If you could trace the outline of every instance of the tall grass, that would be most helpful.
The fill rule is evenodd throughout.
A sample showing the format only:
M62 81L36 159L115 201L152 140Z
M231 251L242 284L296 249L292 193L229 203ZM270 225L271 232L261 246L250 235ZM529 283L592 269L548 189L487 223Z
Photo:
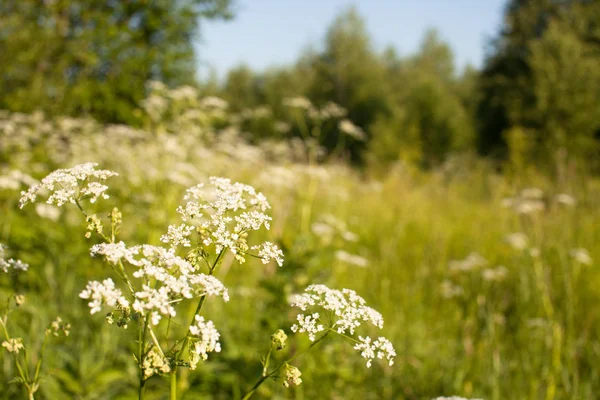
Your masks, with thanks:
M90 317L88 306L77 296L87 281L103 277L101 262L88 256L92 241L83 237L84 227L75 210L61 209L56 222L44 218L44 209L18 209L19 190L26 188L27 179L13 170L40 178L55 168L90 160L122 174L111 186L111 199L97 206L97 212L110 212L113 203L121 208L125 222L122 238L139 243L157 243L175 214L186 186L203 181L208 175L221 175L253 185L265 193L273 206L273 226L267 238L280 244L287 258L283 268L252 261L240 266L227 257L217 277L230 287L231 302L206 304L221 332L223 351L180 378L179 387L184 399L240 399L260 374L259 352L272 331L293 324L287 298L313 282L354 289L384 315L386 333L399 353L394 366L378 364L365 371L363 359L350 357L351 347L333 344L298 362L304 383L292 390L275 383L260 387L257 399L426 399L451 394L489 399L594 399L600 391L600 274L595 259L600 262L598 182L573 176L569 187L535 175L517 184L477 162L466 162L443 172L419 172L400 166L377 178L334 163L318 166L295 161L289 146L276 158L270 149L249 147L238 137L217 139L209 145L193 133L147 135L129 128L101 127L88 121L72 120L67 128L61 121L6 113L0 121L1 176L0 203L0 240L31 267L25 276L0 281L0 299L17 289L29 294L15 329L35 347L40 345L44 328L57 314L72 324L71 336L48 355L47 370L39 398L118 399L136 398L136 373L132 332L118 330ZM525 215L502 206L504 197L515 196L528 185L541 188L543 209ZM20 389L8 382L16 374L6 352L0 352L0 398L11 399L22 395ZM147 399L166 398L168 385L156 378L148 382ZM452 261L463 260L475 252L487 261L478 266L457 271ZM508 233L524 232L530 241L524 250L514 249L506 239ZM586 248L594 262L590 266L576 260L572 249ZM578 201L571 207L557 202L555 195L566 191ZM492 279L489 271L499 266L506 268ZM342 257L339 250L357 258Z

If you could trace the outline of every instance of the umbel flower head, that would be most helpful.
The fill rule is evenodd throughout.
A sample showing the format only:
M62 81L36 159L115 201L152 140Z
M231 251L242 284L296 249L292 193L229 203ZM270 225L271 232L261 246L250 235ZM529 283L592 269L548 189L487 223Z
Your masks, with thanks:
M161 241L168 244L173 248L191 246L190 236L196 231L200 233L199 242L206 247L214 246L215 255L227 250L233 253L237 261L241 263L245 262L248 250L258 250L258 256L264 264L274 260L281 266L283 262L283 254L277 246L270 242L266 242L250 247L247 241L249 233L264 228L269 229L272 218L264 213L271 207L264 195L251 186L229 180L225 178L211 177L208 184L199 184L188 189L184 198L185 204L177 208L183 223L179 225L172 225L168 227L168 232L161 237Z
M41 183L32 186L26 191L21 192L20 205L22 209L26 204L35 202L40 191L45 190L49 192L46 203L61 206L67 203L75 203L77 200L87 198L93 203L100 197L106 199L110 197L106 194L107 186L101 183L107 179L118 174L112 171L94 169L98 165L94 163L84 163L68 169L58 169L42 179Z
M103 304L114 308L127 315L133 310L144 315L149 314L153 325L158 325L163 317L172 317L176 316L175 304L184 299L190 299L202 296L215 296L222 297L225 301L229 301L229 294L225 287L218 279L213 276L197 272L192 264L175 254L175 250L149 245L136 246L129 248L122 242L94 245L91 250L92 256L103 255L108 263L115 264L121 262L132 265L137 269L131 275L139 280L138 289L134 289L131 299L127 299L110 278L101 283L95 281L89 282L85 290L80 294L80 298L91 299L89 305L93 314L101 310Z
M22 338L12 338L8 340L3 342L2 345L5 348L11 353L13 353L18 354L21 349L24 349L23 341Z
M193 345L190 349L190 368L194 369L200 359L207 360L209 352L221 352L221 347L219 342L220 334L216 329L212 321L205 321L204 317L197 315L195 317L195 324L189 327L190 334L193 336L192 341Z
M8 247L0 243L0 268L3 272L8 273L10 269L24 271L28 269L29 265L25 263L20 260L11 258L6 259Z
M367 360L366 366L370 367L373 359L387 359L389 366L393 365L396 354L392 344L385 337L380 337L374 340L367 336L365 337L359 336L357 340L348 335L354 335L356 329L364 323L368 323L378 328L383 328L383 317L379 312L367 306L365 300L354 291L349 289L335 290L323 285L310 285L303 294L296 295L292 298L291 305L300 308L304 313L297 314L297 323L291 327L292 332L306 333L310 341L315 341L318 333L326 331L332 331L352 340L356 343L354 349L360 352L361 356Z
M285 377L283 383L284 387L297 386L302 383L302 379L300 377L302 374L300 370L297 367L287 364L285 366Z

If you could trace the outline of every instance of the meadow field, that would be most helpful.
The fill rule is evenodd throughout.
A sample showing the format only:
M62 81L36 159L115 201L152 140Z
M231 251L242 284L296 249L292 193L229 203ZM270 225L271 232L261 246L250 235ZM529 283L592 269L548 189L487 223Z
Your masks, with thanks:
M101 124L90 119L48 118L42 113L0 113L0 243L4 244L0 288L4 348L0 355L0 399L28 398L16 361L33 376L46 342L35 399L131 399L140 398L140 317L111 314L107 324L107 303L93 315L83 293L89 281L102 281L111 275L119 288L126 289L109 264L90 254L91 247L102 243L97 222L129 246L147 244L169 248L163 239L169 226L181 224L178 210L188 189L218 176L255 187L269 201L270 228L251 233L253 244L261 240L276 244L285 256L281 267L273 260L248 257L243 264L232 252L219 253L214 274L228 289L229 302L209 298L201 312L220 332L220 351L214 350L192 370L181 365L175 385L179 399L241 399L262 375L261 358L275 341L270 336L280 328L287 334L287 347L271 357L278 362L311 346L306 335L291 330L298 311L288 303L311 284L323 284L332 289L352 289L384 317L383 329L372 326L369 334L388 337L396 352L394 363L375 358L369 369L351 340L337 334L294 360L303 384L285 388L278 373L258 388L253 397L268 399L427 399L450 395L488 399L594 399L600 391L600 275L595 260L599 259L599 183L567 164L553 178L527 170L501 174L489 163L470 157L453 158L437 169L421 170L399 162L383 170L353 168L335 159L324 160L309 138L252 144L243 139L241 125L258 114L255 109L236 115L220 99L200 97L188 88L148 99L139 110L144 114L145 128ZM47 205L48 192L20 207L22 194L56 169L96 162L97 169L117 172L106 181L108 198L93 202L81 192L75 204ZM195 315L196 302L181 301L176 315L156 325L157 334L187 330L187 317ZM156 370L144 382L144 399L166 399L170 394L169 374ZM189 237L193 248L208 248L200 229ZM22 340L25 351L9 351L8 335ZM173 253L191 260L183 247ZM83 217L76 204L97 220ZM16 260L29 264L26 272Z

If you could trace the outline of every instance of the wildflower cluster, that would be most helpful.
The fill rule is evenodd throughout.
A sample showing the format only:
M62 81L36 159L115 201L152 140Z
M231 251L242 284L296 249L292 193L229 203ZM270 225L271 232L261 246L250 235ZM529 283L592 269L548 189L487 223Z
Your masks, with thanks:
M14 377L13 381L22 385L27 390L28 398L33 399L35 394L39 389L42 376L42 366L44 359L45 350L48 338L63 336L69 336L71 325L58 317L48 325L45 331L40 350L36 356L37 361L35 367L34 372L30 373L28 361L28 354L31 354L31 348L26 348L24 339L20 337L13 337L10 332L11 331L9 315L11 315L11 303L10 298L0 316L0 334L4 339L1 344L3 348L11 354L18 376ZM13 259L6 259L7 246L0 244L0 268L3 272L8 273L10 268L23 271L28 270L28 265L19 260ZM16 307L23 305L25 301L25 297L23 294L15 293L11 296ZM22 349L23 355L19 355Z
M283 383L285 387L296 386L300 385L302 383L302 379L300 377L302 374L300 370L296 367L288 364L286 364L285 369L285 378Z
M539 212L545 210L545 204L543 200L544 195L543 191L537 188L524 188L516 197L506 198L502 201L502 205L506 208L512 209L515 213L527 215Z
M20 350L24 349L24 346L22 338L12 338L5 341L3 341L2 346L7 349L8 352L18 354Z
M50 193L47 200L47 204L54 204L58 206L62 206L66 203L74 203L80 199L87 198L93 203L100 197L106 199L110 197L105 193L108 187L100 182L119 174L115 172L107 170L96 170L97 163L86 163L67 169L58 169L42 179L41 183L32 186L26 191L21 192L20 207L22 208L28 203L32 203L36 201L37 195L41 190L46 190Z
M349 289L335 290L322 285L309 285L303 294L295 295L291 301L291 305L305 312L311 310L308 314L303 313L297 314L297 323L291 327L292 332L307 333L309 340L314 342L318 333L325 331L331 331L349 338L357 342L355 347L367 361L367 366L370 367L374 353L379 358L386 357L390 365L392 365L395 352L390 342L382 337L372 342L371 338L359 336L358 342L349 336L354 334L356 329L364 323L368 323L379 328L383 327L383 317L379 312L367 306L365 300L354 291ZM315 312L316 307L322 309L323 313Z
M189 350L190 360L190 369L195 369L197 364L200 359L207 360L207 353L212 352L221 352L221 346L219 342L220 334L216 329L212 321L205 321L204 317L197 315L195 317L195 323L189 327L190 334L192 335L192 345Z
M376 358L381 359L387 359L390 366L393 365L396 353L390 341L384 337L380 337L373 341L370 337L365 337L359 336L359 342L354 347L354 349L360 352L361 356L367 360L366 366L370 368L373 360Z
M170 372L171 368L169 362L162 353L154 347L146 354L142 363L142 369L144 378L147 379L156 374L166 374Z
M191 245L190 237L195 230L199 233L199 241L206 248L213 246L217 255L227 249L233 254L238 262L243 263L249 250L258 250L258 256L264 264L274 260L281 266L283 262L283 254L277 246L269 242L264 243L250 247L247 241L248 233L263 228L270 229L270 222L272 218L264 213L271 207L263 194L257 191L251 186L235 182L225 178L211 177L208 185L201 184L188 189L184 198L185 203L176 210L181 216L183 224L170 226L167 233L160 239L165 243L169 243L174 249L180 246L187 247Z
M3 272L8 273L10 269L23 271L27 270L29 266L25 263L20 260L11 258L6 258L8 249L6 245L0 244L0 268Z
M91 250L92 256L100 255L104 256L107 262L115 265L124 262L136 268L132 276L142 281L137 285L139 289L133 291L130 301L122 294L121 290L115 288L114 282L109 278L102 282L91 281L79 297L92 300L89 304L92 314L99 311L102 303L128 314L132 310L143 315L150 314L152 325L157 325L163 317L173 317L177 314L174 306L182 300L196 298L203 296L221 296L225 301L229 300L228 291L220 281L213 276L198 272L194 266L184 259L176 255L174 249L166 249L158 246L144 245L127 248L123 242L117 243L106 243L93 246Z

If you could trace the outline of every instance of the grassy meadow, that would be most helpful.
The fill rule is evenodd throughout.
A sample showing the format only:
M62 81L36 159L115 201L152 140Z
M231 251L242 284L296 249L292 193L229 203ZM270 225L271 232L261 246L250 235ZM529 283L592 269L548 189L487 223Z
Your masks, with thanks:
M295 317L288 304L290 296L313 283L354 290L385 317L382 333L393 343L397 354L394 366L376 360L369 369L349 343L336 339L320 345L294 363L302 372L303 384L287 389L278 381L264 383L253 397L267 399L426 399L452 395L488 399L594 399L600 391L600 271L598 183L568 168L556 179L528 172L503 176L486 163L473 159L455 159L436 170L422 171L399 163L389 170L354 169L336 160L320 160L308 139L252 145L244 140L234 116L206 104L192 113L176 110L157 119L149 112L144 129L102 124L86 119L48 118L41 114L0 113L0 242L8 246L7 254L29 264L28 272L0 274L0 300L21 292L27 300L9 315L12 335L24 338L28 365L34 369L46 326L58 316L71 324L70 336L53 340L46 350L41 383L35 399L138 399L135 331L106 324L103 312L92 315L86 301L78 296L89 280L102 280L112 273L98 257L90 257L90 247L99 242L98 237L85 238L86 222L73 204L57 207L38 202L19 209L20 192L56 169L91 162L120 174L108 180L110 199L82 203L88 213L106 217L115 206L123 213L123 224L119 238L129 245L148 243L158 245L169 224L177 224L177 210L187 189L216 175L251 185L266 196L271 205L272 227L259 235L281 247L286 258L282 267L251 258L241 265L228 253L215 275L229 288L230 302L208 301L203 312L220 329L222 352L212 354L193 371L182 369L177 385L180 399L241 399L261 374L260 356L268 349L271 333L282 328L290 338L289 352L308 347L308 339L289 331ZM26 398L25 391L13 378L18 375L9 352L0 352L0 399ZM146 384L146 399L168 399L168 376L152 376ZM193 313L193 303L181 313Z

